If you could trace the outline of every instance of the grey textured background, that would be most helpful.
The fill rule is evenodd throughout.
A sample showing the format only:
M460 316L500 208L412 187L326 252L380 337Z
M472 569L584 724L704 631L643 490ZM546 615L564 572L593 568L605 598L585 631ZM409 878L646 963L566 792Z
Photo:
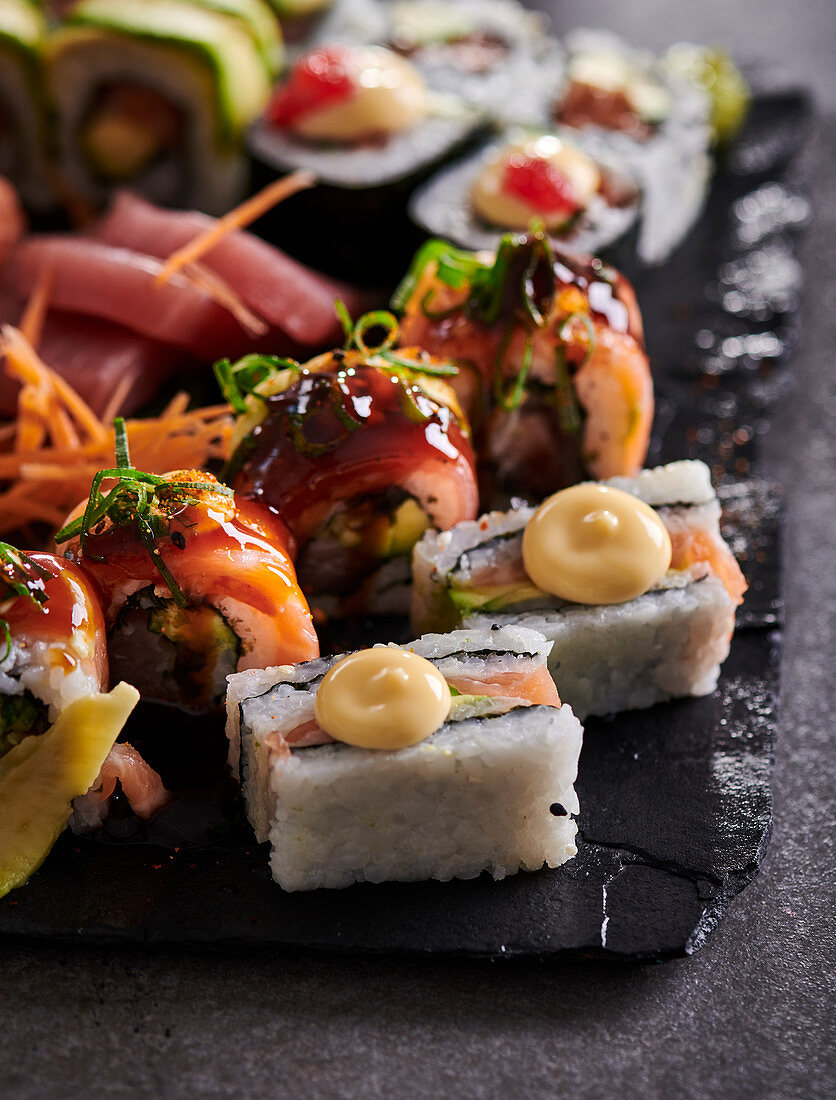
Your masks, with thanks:
M813 86L823 114L808 156L817 219L803 249L808 274L804 343L795 365L795 385L767 440L769 469L788 490L790 518L786 540L787 623L782 718L775 770L776 829L764 872L740 898L704 950L692 959L653 966L408 961L257 952L193 955L132 949L94 950L0 942L0 1094L10 1097L62 1097L91 1089L112 1096L238 1096L709 1097L830 1097L834 1096L836 858L834 851L836 612L834 481L836 474L836 337L833 180L836 176L836 4L831 0L759 3L754 0L638 0L607 3L593 1L560 4L556 26L609 23L637 40L658 46L683 37L728 43L740 57L780 61L790 74Z

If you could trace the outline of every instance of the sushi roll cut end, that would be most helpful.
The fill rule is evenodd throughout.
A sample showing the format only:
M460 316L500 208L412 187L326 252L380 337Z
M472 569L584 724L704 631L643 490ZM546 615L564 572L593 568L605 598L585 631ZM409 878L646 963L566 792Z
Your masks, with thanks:
M271 840L273 877L286 890L345 887L354 882L410 881L475 877L486 869L497 879L519 871L558 866L574 856L578 801L573 789L583 729L569 707L561 704L546 666L548 643L536 632L511 626L500 630L459 631L422 637L406 646L383 646L344 657L240 674L230 679L227 730L233 767L240 759L248 815L259 840Z

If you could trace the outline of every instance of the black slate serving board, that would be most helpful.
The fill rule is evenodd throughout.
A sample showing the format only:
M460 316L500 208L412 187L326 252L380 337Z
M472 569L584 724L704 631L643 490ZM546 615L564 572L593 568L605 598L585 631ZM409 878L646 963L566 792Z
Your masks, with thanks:
M807 203L793 181L793 163L806 129L810 106L800 92L774 92L756 99L747 128L715 181L705 214L682 247L662 269L632 273L644 314L657 385L657 419L648 464L693 456L709 461L724 502L726 531L751 583L717 693L587 723L578 786L580 801L578 857L556 871L521 874L497 883L484 876L470 882L364 885L340 891L287 896L269 878L266 846L255 846L231 808L206 795L203 836L178 831L176 811L170 819L166 845L63 837L29 885L0 901L0 934L102 942L133 941L195 945L246 943L351 950L503 956L569 953L592 957L661 958L691 953L700 947L732 899L755 876L769 840L772 816L770 781L780 651L779 494L758 477L759 441L787 384L787 365L797 340L794 318L800 287L793 235L808 219ZM385 638L404 624L377 624ZM206 792L192 795L191 817Z

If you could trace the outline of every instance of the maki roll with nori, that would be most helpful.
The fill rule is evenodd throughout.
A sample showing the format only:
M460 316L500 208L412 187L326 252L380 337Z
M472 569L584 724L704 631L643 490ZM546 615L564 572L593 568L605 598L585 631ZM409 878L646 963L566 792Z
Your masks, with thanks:
M43 207L51 202L51 190L48 183L45 158L45 116L43 96L42 51L46 35L46 27L42 11L32 0L0 0L0 175L9 178L30 206Z
M25 554L7 543L0 543L0 757L28 735L43 733L72 701L104 690L108 684L108 663L104 619L96 586L77 565L47 553Z
M488 514L444 533L428 532L414 551L413 627L417 630L442 630L460 627L478 631L518 624L541 632L553 643L548 663L562 696L580 717L642 707L673 697L709 694L716 685L720 665L728 654L735 614L747 587L739 566L720 533L720 508L706 465L697 461L682 461L642 472L637 478L616 477L598 485L585 484L559 492L538 510L528 507ZM537 558L538 527L550 544L547 558ZM647 539L647 531L662 538Z
M643 215L637 254L643 262L658 263L665 259L695 223L704 200L713 166L710 98L703 87L680 75L649 52L633 49L608 32L579 30L566 38L568 58L565 76L553 103L553 118L560 124L586 132L589 152L611 149L621 154L639 177L643 192Z
M323 41L377 42L407 56L425 77L431 87L456 94L485 111L496 123L538 123L547 110L551 91L562 78L565 61L561 43L545 34L546 20L542 13L530 11L514 0L398 0L389 4L376 0L344 0L324 22L320 32Z
M397 267L406 261L397 244L403 239L411 252L419 240L404 211L406 197L440 162L456 154L478 135L484 122L481 113L459 97L434 92L409 60L380 46L332 44L318 47L299 57L249 136L250 149L268 175L302 168L313 171L323 186L297 197L292 211L278 209L272 219L272 231L297 257L330 271L350 269L357 280L377 285L397 276ZM369 242L387 237L388 248L369 248Z
M584 152L583 139L571 131L561 133L512 131L502 140L444 170L413 195L409 207L411 216L431 235L447 239L466 249L496 249L504 230L525 231L535 219L543 225L549 238L579 251L597 253L619 241L635 224L640 207L640 190L636 179L617 156L604 153L596 157Z
M460 371L450 380L472 424L479 462L483 506L489 507L517 496L534 501L585 478L637 474L646 456L653 413L653 384L643 342L642 322L631 285L620 273L598 259L570 254L552 246L543 230L523 235L505 235L496 254L463 252L442 241L429 241L418 253L393 302L403 312L399 339L457 363Z
M239 198L246 180L243 132L264 107L282 55L278 27L272 15L256 0L79 0L47 44L47 82L56 120L58 161L65 188L74 196L97 206L114 186L129 185L152 200L175 205L192 205L211 213L223 212Z
M303 168L311 169L323 183L345 188L375 187L405 178L445 157L471 135L480 116L459 98L436 96L412 64L395 52L381 47L340 45L321 46L303 55L295 63L286 81L279 85L251 139L253 150L267 163L280 170Z
M55 536L68 559L82 567L101 592L107 625L111 678L128 678L146 699L203 714L222 704L226 675L241 669L308 659L318 654L318 644L306 602L296 583L287 533L274 515L253 500L238 499L209 473L189 469L158 477L131 468L123 425L117 420L117 467L97 474L82 513Z
M312 602L330 613L406 613L409 599L409 556L416 541L428 527L446 529L462 519L474 517L478 508L475 462L467 425L449 382L456 369L414 348L392 351L396 325L391 315L383 315L383 323L394 327L382 345L369 348L363 336L381 317L373 314L359 321L348 349L329 352L305 364L250 357L235 365L218 365L225 390L241 411L234 439L238 441L225 475L240 497L252 498L279 514L299 544L297 566L300 583Z
M230 678L227 728L232 766L240 769L249 818L259 841L270 841L272 877L287 891L345 887L355 882L469 879L487 870L496 880L519 871L560 866L576 854L578 800L573 787L584 732L569 706L563 705L545 667L549 644L535 631L512 628L432 634L401 647L389 645L282 669L253 670Z

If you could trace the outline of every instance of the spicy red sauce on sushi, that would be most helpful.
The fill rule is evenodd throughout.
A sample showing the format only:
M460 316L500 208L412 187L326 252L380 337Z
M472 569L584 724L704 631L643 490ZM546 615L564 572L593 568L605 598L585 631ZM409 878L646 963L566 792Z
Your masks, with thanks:
M288 126L304 115L352 97L357 89L350 68L351 52L347 47L333 45L312 50L299 59L293 66L289 79L277 89L265 113L267 121L279 126Z
M571 214L580 208L567 177L544 158L517 153L509 158L503 169L503 188L506 193L520 199L532 207L547 213L560 213Z

